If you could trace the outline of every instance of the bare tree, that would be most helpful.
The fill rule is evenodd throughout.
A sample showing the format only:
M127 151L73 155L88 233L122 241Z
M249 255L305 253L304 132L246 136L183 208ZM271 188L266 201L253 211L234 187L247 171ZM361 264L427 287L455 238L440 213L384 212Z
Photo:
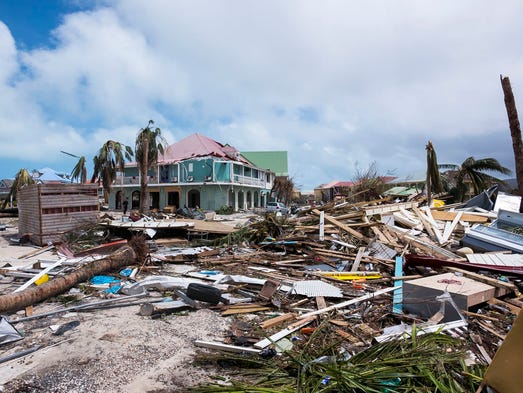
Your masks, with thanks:
M509 125L512 139L515 162L515 167L518 190L519 195L522 197L519 209L520 212L523 212L523 143L521 133L521 129L514 97L509 78L500 75L501 83L504 94L504 100L509 122Z
M356 202L370 200L378 198L382 190L384 184L383 177L378 174L376 163L372 162L365 170L360 169L356 166L355 174L352 180L353 185L350 188L351 194L350 198L352 202Z
M294 189L294 183L292 179L287 177L277 177L274 182L272 188L271 193L277 200L287 204L291 201Z

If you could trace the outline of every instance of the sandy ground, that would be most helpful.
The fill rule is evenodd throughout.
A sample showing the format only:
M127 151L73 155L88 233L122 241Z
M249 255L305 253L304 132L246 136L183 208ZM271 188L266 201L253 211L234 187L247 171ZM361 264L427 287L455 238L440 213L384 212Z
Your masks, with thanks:
M231 323L231 319L222 317L215 311L209 309L203 304L201 309L168 315L157 319L138 315L139 306L134 306L84 312L74 312L13 324L24 337L21 341L0 346L0 358L39 345L40 349L25 357L0 363L0 392L183 392L190 386L203 382L209 377L208 372L191 364L192 357L198 349L193 344L194 340L221 341ZM40 259L57 258L51 251L34 257L22 258L36 248L28 246L9 246L9 237L17 234L16 219L1 218L0 223L8 223L7 230L0 232L0 266L10 263L15 266L28 265ZM34 307L35 314L62 308L62 304L45 302ZM75 326L61 335L54 335L52 329L69 323ZM13 277L0 277L0 288L8 288ZM11 320L24 316L22 311L14 315L6 315Z

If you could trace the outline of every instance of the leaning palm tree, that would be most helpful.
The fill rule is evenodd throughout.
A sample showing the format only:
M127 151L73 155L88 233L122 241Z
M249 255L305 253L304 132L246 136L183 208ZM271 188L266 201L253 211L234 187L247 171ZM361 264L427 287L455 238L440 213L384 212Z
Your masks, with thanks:
M77 180L82 184L86 183L87 179L87 175L86 162L85 156L80 156L79 160L73 169L71 173L71 179L73 182Z
M139 210L142 214L147 211L149 206L148 201L147 184L148 186L148 171L157 164L159 155L164 153L164 146L166 142L161 133L160 128L151 128L155 121L149 120L148 125L145 127L139 130L136 140L135 147L135 156L140 174L140 203Z
M35 182L33 178L26 169L20 169L15 177L9 192L1 208L6 208L8 203L11 199L15 200L17 196L18 191L22 189L22 188Z
M492 172L507 175L511 174L511 170L501 165L496 159L492 158L474 159L474 157L468 157L461 165L451 164L443 164L439 165L439 168L452 171L452 176L454 180L454 186L456 197L460 202L464 201L468 190L467 181L471 183L474 191L474 195L477 195L485 189L488 188L491 183L502 181L497 178L488 174L488 172Z
M107 202L108 194L116 177L118 171L123 172L125 159L129 160L133 157L133 152L131 147L109 139L100 149L97 155L93 156L94 171L91 182L101 180L104 191L104 197Z

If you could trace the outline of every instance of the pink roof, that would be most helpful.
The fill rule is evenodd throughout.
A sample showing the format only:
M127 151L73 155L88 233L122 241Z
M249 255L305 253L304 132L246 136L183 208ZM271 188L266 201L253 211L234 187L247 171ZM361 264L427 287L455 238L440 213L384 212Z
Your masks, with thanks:
M344 181L334 180L329 183L321 185L319 188L326 189L328 189L336 187L350 187L355 183L348 181Z
M246 163L251 163L238 153L240 152L233 147L228 145L224 145L198 133L195 133L167 147L164 152L164 155L159 157L159 164L168 164L196 157L202 157L211 156L221 158L228 160L239 161Z

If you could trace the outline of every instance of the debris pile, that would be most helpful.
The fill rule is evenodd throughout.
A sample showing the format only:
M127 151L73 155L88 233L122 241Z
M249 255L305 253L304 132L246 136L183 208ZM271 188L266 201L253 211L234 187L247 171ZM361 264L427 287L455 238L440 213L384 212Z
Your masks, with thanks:
M510 333L523 304L520 292L523 267L521 231L523 220L519 213L485 210L476 206L445 206L432 209L417 201L397 202L384 198L357 203L341 200L323 206L300 209L293 216L259 215L228 231L211 224L195 236L194 223L177 218L172 226L176 238L160 238L146 229L170 228L166 218L145 220L153 225L128 223L129 230L142 230L150 237L135 234L130 241L107 237L107 225L103 226L103 243L79 250L69 241L35 250L54 251L54 259L27 266L0 266L0 313L12 313L2 319L1 342L4 362L27 355L19 344L23 337L12 328L21 321L48 317L60 313L129 306L144 318L164 320L205 308L230 320L229 328L222 340L197 340L187 344L200 348L197 365L218 367L225 381L191 387L195 391L352 391L356 392L433 391L474 391L495 378L484 380L484 374ZM51 314L34 312L42 302L56 301L57 296L69 297L74 304L54 309ZM75 329L74 323L55 330Z

